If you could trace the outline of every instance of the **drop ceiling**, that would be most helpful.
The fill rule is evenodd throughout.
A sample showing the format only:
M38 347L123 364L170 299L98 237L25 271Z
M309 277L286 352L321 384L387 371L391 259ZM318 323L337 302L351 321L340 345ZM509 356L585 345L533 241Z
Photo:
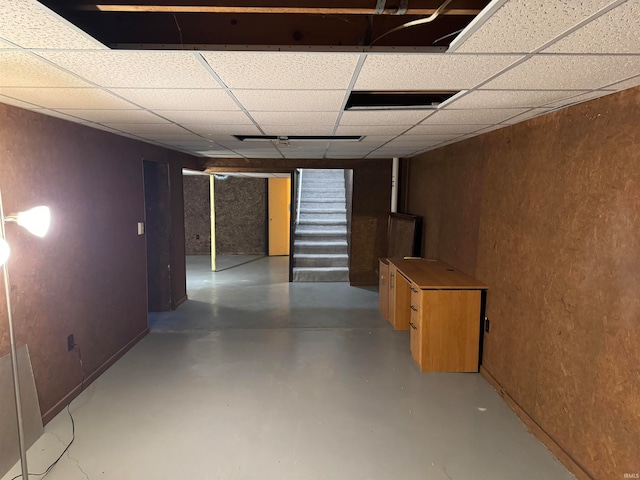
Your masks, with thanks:
M479 15L465 17L466 28L445 41L449 46L431 50L418 42L410 45L410 32L394 41L393 33L384 38L383 48L333 48L329 45L275 51L264 45L245 51L237 45L227 48L212 41L188 48L185 41L189 28L182 25L183 42L150 48L149 43L113 49L118 32L97 40L49 8L33 0L0 0L0 102L203 157L224 158L369 158L408 157L568 106L640 84L640 0L553 0L540 3L526 0L496 0L482 3ZM353 90L454 90L460 92L437 108L395 111L344 111L347 100ZM316 136L353 135L364 137L358 142L241 142L235 135ZM449 27L436 21L416 28L441 33ZM390 24L375 23L376 30L408 20L401 16L381 15L394 18ZM454 0L448 5L452 9L467 7L474 2ZM356 4L375 8L380 2L361 0ZM311 25L318 16L310 15L304 20ZM175 22L171 28L165 35L176 35Z

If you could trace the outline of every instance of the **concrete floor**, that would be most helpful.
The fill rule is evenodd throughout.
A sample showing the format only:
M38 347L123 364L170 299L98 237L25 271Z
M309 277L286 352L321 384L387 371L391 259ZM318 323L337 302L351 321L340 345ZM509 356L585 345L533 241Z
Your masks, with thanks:
M345 284L288 284L286 258L230 258L220 260L219 267L254 260L216 273L207 271L208 258L188 257L188 301L176 312L150 315L151 333L71 403L76 425L76 441L49 476L48 480L105 479L139 479L382 480L562 480L575 478L527 430L487 382L477 374L420 374L410 356L408 332L394 332L378 311L376 290L350 287ZM31 472L41 472L60 452L70 437L70 420L65 410L44 428L46 433L29 452ZM17 467L5 480L18 472Z

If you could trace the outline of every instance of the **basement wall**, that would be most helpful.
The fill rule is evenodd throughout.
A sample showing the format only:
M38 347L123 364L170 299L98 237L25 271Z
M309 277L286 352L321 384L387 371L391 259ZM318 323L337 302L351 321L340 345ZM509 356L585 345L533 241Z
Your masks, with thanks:
M210 193L210 176L196 175L183 175L185 227L185 246L187 255L211 255L211 216Z
M48 236L40 240L13 224L6 225L12 253L9 263L17 345L28 344L41 408L46 423L77 394L82 379L77 350L67 352L67 335L74 334L76 343L81 350L84 366L85 386L143 336L147 333L146 257L145 236L137 236L137 222L145 220L142 159L169 163L172 246L171 251L171 295L174 308L186 295L181 167L196 168L193 157L58 119L0 104L0 184L7 213L42 204L50 206L52 213L52 225ZM5 299L0 299L0 355L6 355L9 351Z
M586 474L578 478L613 479L640 472L640 375L640 87L567 108L409 159L408 211L425 217L425 256L440 258L489 285L487 308L492 330L484 336L483 367L521 409L551 437Z

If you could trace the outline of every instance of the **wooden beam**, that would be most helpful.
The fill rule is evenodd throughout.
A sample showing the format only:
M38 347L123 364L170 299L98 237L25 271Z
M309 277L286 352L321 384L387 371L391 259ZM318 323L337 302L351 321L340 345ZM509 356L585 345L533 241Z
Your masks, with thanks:
M78 10L125 13L203 13L266 14L343 15L376 15L376 8L371 8L291 7L259 7L237 6L210 6L148 5L100 4L85 4L76 6ZM452 8L444 11L440 15L478 15L482 9L466 8ZM434 8L408 8L403 15L420 16L427 16L432 14L437 10ZM397 9L386 8L380 13L384 15L397 15Z

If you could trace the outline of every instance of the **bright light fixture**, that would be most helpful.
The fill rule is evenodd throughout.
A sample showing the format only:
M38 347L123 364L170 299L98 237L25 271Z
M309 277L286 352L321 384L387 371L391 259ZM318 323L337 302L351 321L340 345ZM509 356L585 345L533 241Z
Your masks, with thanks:
M2 265L8 260L10 253L10 248L8 244L4 239L0 238L0 265Z
M34 235L39 237L43 237L47 234L50 224L50 211L48 207L44 206L39 206L23 212L20 212L15 215L7 216L6 221L14 221Z

